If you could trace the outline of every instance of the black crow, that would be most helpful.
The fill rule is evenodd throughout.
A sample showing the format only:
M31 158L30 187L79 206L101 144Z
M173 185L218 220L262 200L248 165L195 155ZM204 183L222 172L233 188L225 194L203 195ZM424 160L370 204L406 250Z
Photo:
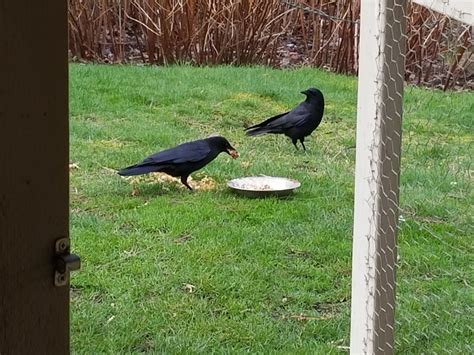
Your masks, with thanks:
M140 163L125 168L118 171L118 175L125 176L139 175L154 172L163 172L174 177L180 177L182 182L188 189L192 190L187 181L188 176L193 172L202 168L216 158L222 152L226 152L235 159L240 155L237 152L224 137L215 136L210 138L185 143L177 146L154 154L146 158Z
M301 103L292 110L288 112L280 114L270 118L259 124L246 128L246 135L251 136L269 133L278 134L284 134L290 138L298 150L297 142L299 139L305 151L304 138L312 133L318 126L322 120L324 109L324 98L322 92L315 88L311 88L301 93L306 95L306 100Z

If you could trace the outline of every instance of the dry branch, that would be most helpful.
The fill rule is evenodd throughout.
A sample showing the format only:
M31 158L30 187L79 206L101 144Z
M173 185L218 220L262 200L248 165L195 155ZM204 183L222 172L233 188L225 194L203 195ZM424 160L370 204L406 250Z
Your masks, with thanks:
M360 0L124 0L69 0L69 46L71 58L79 60L110 62L143 62L153 64L191 63L197 65L222 64L263 64L277 66L311 65L342 73L357 74ZM451 85L473 87L474 75L472 71L472 29L458 22L415 4L408 3L407 10L408 19L406 69L406 81L446 88Z

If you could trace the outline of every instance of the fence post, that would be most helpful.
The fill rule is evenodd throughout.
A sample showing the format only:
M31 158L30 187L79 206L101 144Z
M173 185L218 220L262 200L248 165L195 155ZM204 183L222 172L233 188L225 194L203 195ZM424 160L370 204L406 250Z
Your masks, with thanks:
M405 0L369 0L361 2L360 47L358 86L356 154L352 276L351 327L350 354L362 354L393 353L394 343L395 281L397 251L396 246L400 161L402 107L404 76L405 41Z

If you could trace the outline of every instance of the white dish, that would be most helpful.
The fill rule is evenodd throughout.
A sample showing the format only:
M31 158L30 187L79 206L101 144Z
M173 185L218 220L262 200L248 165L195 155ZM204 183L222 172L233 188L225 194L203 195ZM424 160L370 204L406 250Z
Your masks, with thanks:
M242 195L253 197L278 196L286 196L301 185L297 180L282 177L262 176L251 176L249 177L238 178L228 181L228 186L234 191Z

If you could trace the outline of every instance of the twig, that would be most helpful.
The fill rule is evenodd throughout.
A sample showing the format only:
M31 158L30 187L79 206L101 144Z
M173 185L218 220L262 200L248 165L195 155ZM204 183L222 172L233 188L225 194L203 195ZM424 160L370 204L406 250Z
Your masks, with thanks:
M290 7L302 10L308 13L312 13L331 20L334 21L348 22L349 23L356 24L360 23L360 20L356 20L348 19L344 17L340 17L328 14L325 12L321 10L307 6L304 5L290 0L280 0L280 2Z

